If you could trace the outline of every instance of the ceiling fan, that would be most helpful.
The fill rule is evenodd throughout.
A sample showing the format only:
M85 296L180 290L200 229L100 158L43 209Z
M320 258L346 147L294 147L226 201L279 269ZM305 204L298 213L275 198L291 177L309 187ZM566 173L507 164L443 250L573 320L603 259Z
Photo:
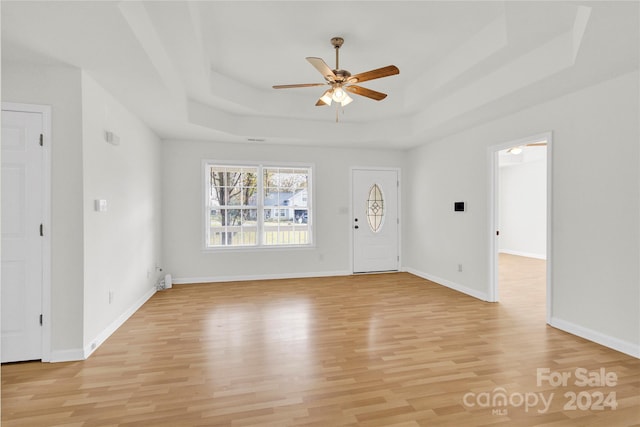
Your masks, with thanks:
M386 98L387 94L365 88L356 84L366 81L399 74L399 70L395 65L391 65L357 74L353 75L348 71L340 69L339 64L339 49L344 44L344 39L340 37L332 37L331 42L335 49L336 61L336 66L333 70L325 63L323 59L315 57L306 57L307 61L317 69L323 76L326 82L322 83L293 84L283 85L273 85L274 89L300 88L304 87L323 86L326 84L330 86L317 101L315 105L318 106L331 105L332 101L337 103L344 107L353 101L347 92L369 98L378 101Z

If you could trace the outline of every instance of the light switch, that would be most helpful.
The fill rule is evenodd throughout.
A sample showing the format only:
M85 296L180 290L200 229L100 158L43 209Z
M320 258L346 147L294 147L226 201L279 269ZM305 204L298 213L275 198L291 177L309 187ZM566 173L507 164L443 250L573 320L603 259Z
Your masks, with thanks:
M96 200L94 201L95 205L95 211L98 212L106 212L107 210L107 200L101 199L100 200Z

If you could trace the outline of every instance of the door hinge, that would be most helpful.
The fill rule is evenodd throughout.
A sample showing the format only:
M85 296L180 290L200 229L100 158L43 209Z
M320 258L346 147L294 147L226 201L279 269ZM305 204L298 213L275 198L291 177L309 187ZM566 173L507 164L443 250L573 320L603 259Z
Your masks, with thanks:
M43 324L43 314L40 314L39 317L39 322L42 327Z
M399 254L397 257L397 261L399 262Z
M43 224L40 224L39 228L40 236L43 237L44 235Z
M39 141L39 145L42 146L43 146L43 134L40 134Z

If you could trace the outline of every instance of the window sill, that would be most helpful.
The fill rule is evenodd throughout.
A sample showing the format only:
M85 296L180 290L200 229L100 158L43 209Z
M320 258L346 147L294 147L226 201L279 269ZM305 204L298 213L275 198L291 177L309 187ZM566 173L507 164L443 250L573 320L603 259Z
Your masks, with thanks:
M311 244L307 245L291 245L257 246L241 246L219 247L203 248L202 253L213 253L236 252L255 252L272 251L276 252L281 251L303 251L316 249L316 244Z

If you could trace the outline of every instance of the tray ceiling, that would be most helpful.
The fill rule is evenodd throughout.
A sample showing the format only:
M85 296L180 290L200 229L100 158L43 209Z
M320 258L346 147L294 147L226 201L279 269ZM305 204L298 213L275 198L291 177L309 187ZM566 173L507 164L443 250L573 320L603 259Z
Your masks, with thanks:
M276 143L404 148L424 143L638 68L638 2L446 2L442 1L382 2L159 1L93 2L2 2L2 65L16 62L64 65L82 68L163 138L245 142L252 138ZM335 123L335 107L315 107L323 87L280 90L270 88L275 84L323 82L321 76L304 58L317 55L334 67L334 52L329 40L335 35L346 39L340 53L340 66L354 73L393 64L401 70L399 75L368 82L362 85L390 95L380 103L358 96L340 112L340 123Z

